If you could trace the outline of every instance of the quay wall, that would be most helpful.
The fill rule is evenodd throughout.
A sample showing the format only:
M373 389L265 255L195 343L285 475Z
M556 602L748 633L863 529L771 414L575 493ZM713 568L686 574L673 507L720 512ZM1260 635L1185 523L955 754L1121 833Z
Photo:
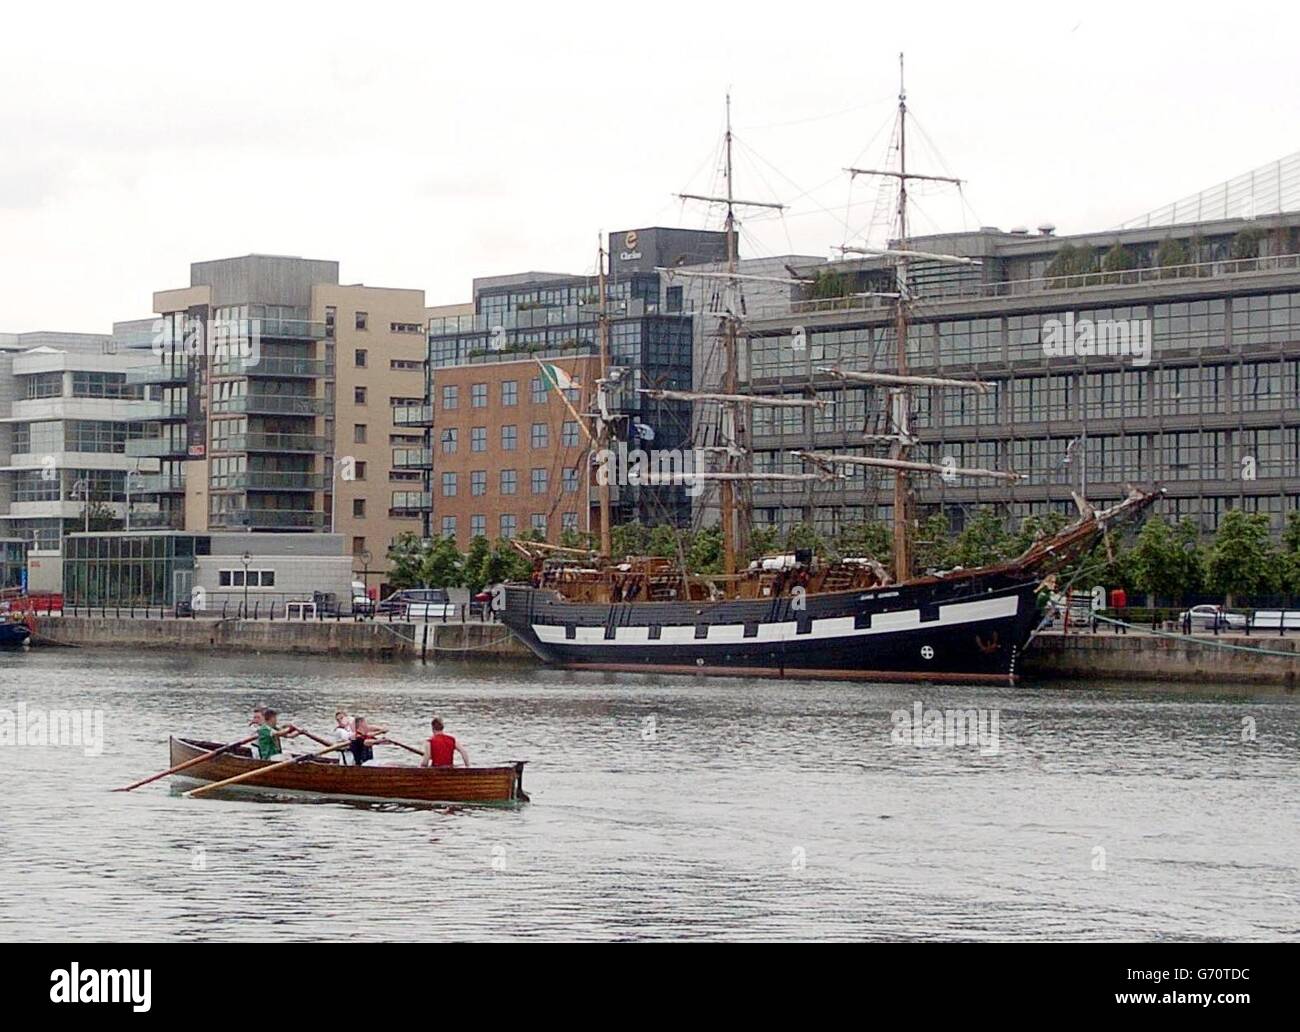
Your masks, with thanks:
M410 623L379 621L301 621L124 618L79 615L38 617L34 647L59 645L338 655L373 659L535 662L533 655L498 622ZM1022 685L1058 679L1096 679L1122 681L1166 681L1176 684L1263 684L1295 687L1300 680L1300 635L1232 635L1158 636L1145 633L1115 634L1105 630L1098 633L1043 633L1036 638L1017 666Z

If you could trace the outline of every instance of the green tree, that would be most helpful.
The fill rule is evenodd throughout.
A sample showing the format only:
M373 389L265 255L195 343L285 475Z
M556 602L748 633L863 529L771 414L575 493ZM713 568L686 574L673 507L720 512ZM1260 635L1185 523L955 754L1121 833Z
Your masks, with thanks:
M1137 268L1138 262L1136 257L1131 250L1116 242L1105 254L1101 262L1102 272L1113 273L1127 271Z
M647 549L641 553L661 558L674 559L678 556L678 538L676 528L667 524L658 524L650 531Z
M1156 264L1162 269L1174 269L1191 264L1191 255L1187 245L1181 240L1170 237L1162 241L1157 249L1156 258Z
M484 535L476 535L472 541L464 562L464 577L465 585L474 593L481 591L488 582L486 576L486 570L491 551L491 544Z
M421 582L421 570L426 552L426 545L417 534L410 532L401 532L394 540L387 553L390 570L387 580L396 589L410 588L419 586Z
M1267 592L1277 587L1277 556L1270 539L1268 515L1261 513L1248 513L1235 508L1225 514L1207 557L1207 577L1212 590L1225 595L1225 604L1232 607L1235 597Z
M1017 556L1022 554L1040 539L1054 535L1068 524L1069 519L1065 514L1058 511L1050 511L1045 513L1030 515L1023 518L1017 531L1008 538L1007 556Z
M1230 257L1235 260L1253 259L1259 257L1261 239L1263 234L1259 229L1253 228L1241 229L1233 238L1230 247Z
M532 575L532 564L523 556L505 539L498 539L493 545L482 567L481 577L484 586L510 581L527 581Z
M649 543L650 531L644 525L637 523L615 525L611 529L612 552L615 560L626 556L647 554Z
M594 535L574 529L564 529L561 534L559 543L564 547L578 549L594 550L596 546Z
M826 543L814 526L806 523L799 523L791 528L786 537L785 548L790 552L800 549L811 549L815 555L824 555L826 551Z
M849 294L853 288L850 278L840 273L827 270L822 270L817 273L810 292L811 298L817 300L842 298Z
M431 587L461 587L465 581L465 558L456 546L454 539L448 536L436 539L427 550L420 568L420 575L423 585Z
M856 524L843 528L834 540L834 548L841 556L867 557L876 559L887 566L890 561L892 550L892 529L879 521Z
M766 555L774 554L780 550L781 533L778 527L771 525L760 525L751 528L747 559L752 561Z
M919 570L946 569L955 565L949 522L943 512L935 512L921 521L917 527L913 543L913 552L916 566Z
M719 526L704 527L693 535L687 555L687 564L690 572L701 575L717 574L721 572L724 564L723 547L723 536Z
M971 568L995 563L1007 557L1011 545L1002 519L995 510L989 507L981 507L968 522L953 544L951 559L956 565Z
M1083 277L1096 272L1097 262L1095 251L1089 247L1077 246L1067 243L1058 250L1044 272L1045 277L1052 279L1063 278L1067 280L1072 277Z
M1202 581L1201 559L1195 523L1186 519L1176 526L1172 526L1159 516L1152 516L1146 520L1130 553L1132 576L1135 588L1148 596L1148 604L1153 606L1156 598L1169 599L1180 605L1185 595L1198 590Z

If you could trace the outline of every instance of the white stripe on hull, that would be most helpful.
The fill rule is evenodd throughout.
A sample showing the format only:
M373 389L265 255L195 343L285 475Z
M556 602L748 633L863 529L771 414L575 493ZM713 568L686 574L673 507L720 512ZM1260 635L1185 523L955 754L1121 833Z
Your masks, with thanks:
M606 639L604 626L576 626L574 638L567 637L565 625L535 624L531 627L541 643L560 645L614 645L623 644L677 646L685 644L762 643L856 638L919 629L934 629L1015 616L1018 610L1018 595L940 605L938 619L922 622L919 609L872 614L870 627L856 628L853 616L813 619L810 633L798 634L798 622L758 623L757 636L745 638L743 624L708 625L708 638L697 638L695 625L662 626L659 639L649 639L649 628L645 626L618 626L613 639Z

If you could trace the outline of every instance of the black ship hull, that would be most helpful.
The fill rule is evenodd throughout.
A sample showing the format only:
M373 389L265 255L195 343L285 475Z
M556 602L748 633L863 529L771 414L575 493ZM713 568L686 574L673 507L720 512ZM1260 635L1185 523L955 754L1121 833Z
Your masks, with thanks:
M506 588L502 621L544 662L565 668L876 681L1015 682L1017 661L1040 618L1036 602L1037 580L1023 572L989 570L876 589L768 599L691 602L573 603L550 590L511 585Z

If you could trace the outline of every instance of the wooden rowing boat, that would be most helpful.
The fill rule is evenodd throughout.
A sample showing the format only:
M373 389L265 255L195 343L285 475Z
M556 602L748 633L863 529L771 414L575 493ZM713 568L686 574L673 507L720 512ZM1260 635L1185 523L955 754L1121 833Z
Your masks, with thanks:
M230 788L231 792L250 792L271 797L337 799L367 802L511 804L529 801L522 787L524 761L496 767L345 766L329 756L301 761L269 772L265 777L251 777ZM242 747L219 754L187 768L175 782L213 783L258 769L272 766L272 762L256 759L250 747ZM171 765L175 767L220 747L221 743L172 736L169 741Z

